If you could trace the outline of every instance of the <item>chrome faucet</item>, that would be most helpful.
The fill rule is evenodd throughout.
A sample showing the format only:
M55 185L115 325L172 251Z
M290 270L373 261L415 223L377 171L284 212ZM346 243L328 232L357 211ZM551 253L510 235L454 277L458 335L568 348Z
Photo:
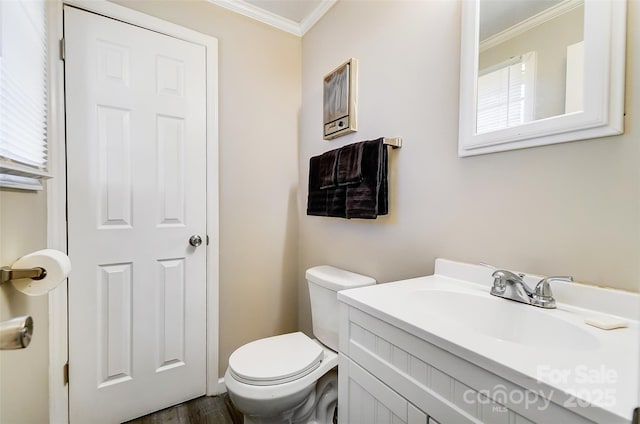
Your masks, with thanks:
M516 274L507 270L497 270L491 275L494 279L490 294L507 299L543 308L555 308L556 306L550 286L550 281L563 281L570 282L574 280L571 276L549 277L545 278L538 282L532 291L523 280L524 274Z

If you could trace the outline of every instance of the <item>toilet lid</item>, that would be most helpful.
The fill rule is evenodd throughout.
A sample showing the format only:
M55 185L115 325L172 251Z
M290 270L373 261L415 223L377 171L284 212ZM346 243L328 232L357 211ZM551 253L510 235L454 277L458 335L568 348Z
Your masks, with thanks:
M229 358L229 371L235 379L246 384L257 385L272 385L286 383L302 377L308 374L319 366L323 355L322 347L304 334L297 332L261 339L247 344L237 349Z

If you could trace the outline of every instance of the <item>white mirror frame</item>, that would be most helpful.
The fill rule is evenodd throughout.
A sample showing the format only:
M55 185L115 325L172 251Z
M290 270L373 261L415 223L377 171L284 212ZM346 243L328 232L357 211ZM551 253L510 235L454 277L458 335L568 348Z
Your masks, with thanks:
M623 133L625 73L626 13L626 0L585 0L584 68L584 110L525 123L521 125L481 134L476 134L476 118L479 45L479 0L462 1L461 65L460 86L459 156L463 157L613 135Z

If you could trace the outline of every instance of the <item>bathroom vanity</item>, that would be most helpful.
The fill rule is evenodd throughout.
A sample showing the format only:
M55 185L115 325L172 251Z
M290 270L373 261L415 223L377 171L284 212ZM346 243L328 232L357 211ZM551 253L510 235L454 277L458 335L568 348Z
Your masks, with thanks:
M434 275L340 292L339 422L352 424L379 423L461 424L466 423L588 423L629 424L638 398L638 308L640 296L636 294L566 282L553 283L553 289L557 304L557 309L544 309L490 295L493 268L437 259ZM609 318L613 317L626 323L628 327L606 331L586 324L585 319L590 317ZM531 287L541 278L527 275L523 278Z

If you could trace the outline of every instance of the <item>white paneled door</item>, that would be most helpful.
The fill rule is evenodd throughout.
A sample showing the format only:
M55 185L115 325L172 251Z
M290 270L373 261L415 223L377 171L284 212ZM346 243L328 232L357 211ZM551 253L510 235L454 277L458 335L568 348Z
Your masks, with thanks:
M118 423L204 394L206 381L206 78L205 47L67 6L63 15L66 45L65 72L67 120L68 200L68 251L75 268L69 282L69 387L71 424ZM198 236L203 240L199 248L193 245Z

